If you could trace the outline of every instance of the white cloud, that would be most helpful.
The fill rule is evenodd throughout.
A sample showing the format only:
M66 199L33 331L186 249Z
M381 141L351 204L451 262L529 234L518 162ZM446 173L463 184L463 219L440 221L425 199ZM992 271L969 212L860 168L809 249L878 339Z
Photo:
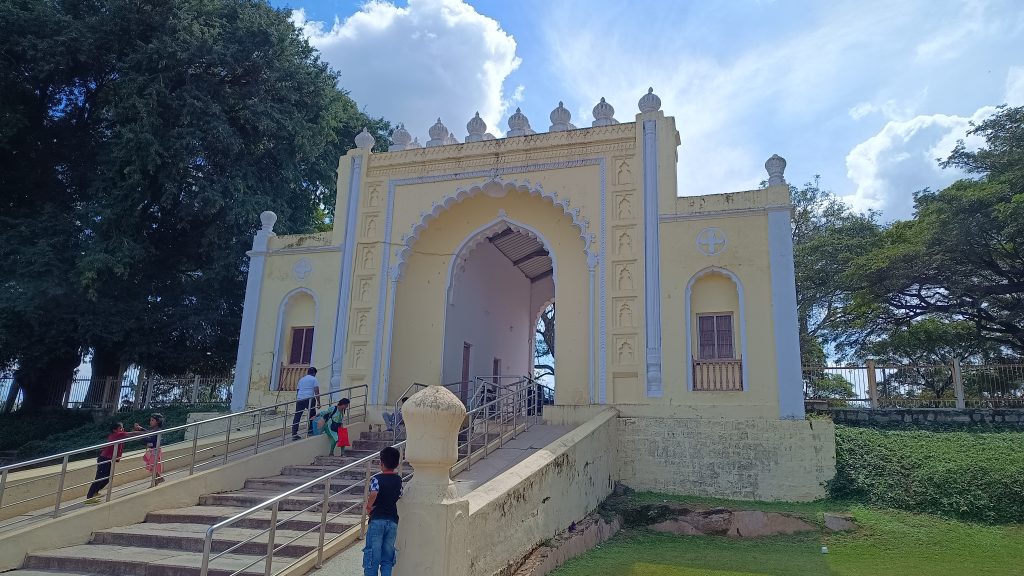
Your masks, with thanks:
M883 210L891 218L905 218L911 215L913 192L928 187L938 190L964 175L956 170L940 168L936 159L945 159L960 139L964 139L971 121L978 122L992 113L995 107L982 107L970 117L942 114L920 115L910 119L889 121L880 132L855 146L846 157L847 175L856 185L855 192L842 198L859 211L868 208ZM968 140L967 144L977 146L979 142Z
M465 124L478 110L492 133L499 133L498 121L522 93L520 89L507 98L502 91L505 80L520 64L514 38L503 30L495 20L480 14L462 0L409 0L407 7L398 7L386 1L372 0L344 21L336 19L329 28L322 22L308 21L303 10L294 10L292 18L328 62L341 73L340 85L370 114L383 116L394 123L403 121L410 132L425 141L428 129L439 116L460 141L466 134Z
M916 49L917 57L922 60L930 61L950 59L957 56L970 44L970 40L991 32L997 24L987 19L986 14L988 2L984 0L964 0L962 9L958 15L949 19L951 23L947 26L931 34L928 40L919 44Z

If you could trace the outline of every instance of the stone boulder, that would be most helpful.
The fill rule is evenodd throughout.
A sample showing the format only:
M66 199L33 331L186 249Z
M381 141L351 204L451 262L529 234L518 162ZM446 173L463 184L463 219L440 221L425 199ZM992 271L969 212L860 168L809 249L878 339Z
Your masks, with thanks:
M826 529L833 532L856 530L857 526L850 514L824 513L824 524Z
M799 518L785 514L759 511L734 511L723 507L704 510L676 509L675 517L649 525L650 529L660 532L682 535L714 535L738 538L752 538L782 534L790 534L816 530L817 527Z
M767 513L759 511L737 511L732 514L731 521L727 534L728 537L752 538L782 534L789 534L816 530L815 526L798 518L778 513Z

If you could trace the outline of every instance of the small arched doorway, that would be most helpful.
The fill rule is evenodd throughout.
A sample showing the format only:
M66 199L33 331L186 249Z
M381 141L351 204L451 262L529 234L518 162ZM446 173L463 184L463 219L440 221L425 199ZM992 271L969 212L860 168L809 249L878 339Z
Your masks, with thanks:
M446 302L442 379L447 385L458 383L459 394L465 402L477 387L511 382L533 374L535 355L535 329L538 312L552 300L555 292L555 263L545 241L536 231L505 219L500 219L473 234L463 242L453 262Z

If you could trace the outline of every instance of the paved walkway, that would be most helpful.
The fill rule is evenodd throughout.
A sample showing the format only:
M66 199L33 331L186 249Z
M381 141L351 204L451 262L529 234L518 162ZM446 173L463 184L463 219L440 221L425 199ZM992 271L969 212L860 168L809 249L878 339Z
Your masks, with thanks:
M462 472L454 479L459 496L463 496L521 462L531 455L570 431L572 427L545 425L536 425L492 453L468 470ZM362 576L362 553L363 541L360 540L325 562L323 567L310 573L319 576Z

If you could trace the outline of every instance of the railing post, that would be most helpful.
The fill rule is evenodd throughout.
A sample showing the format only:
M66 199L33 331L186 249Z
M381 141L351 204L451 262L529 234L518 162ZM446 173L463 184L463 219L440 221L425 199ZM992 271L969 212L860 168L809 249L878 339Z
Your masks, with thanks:
M208 576L210 557L212 550L212 538L213 534L212 529L208 529L204 541L204 546L200 576Z
M232 421L233 415L229 415L227 422L226 435L225 446L225 450L223 463L226 464L228 460L230 448L230 442L232 427Z
M65 455L62 461L62 465L56 496L56 501L53 513L53 518L57 518L59 515L60 508L62 501L62 494L65 482L66 475L69 456Z
M962 370L960 361L958 358L954 358L952 364L952 375L956 399L956 408L961 409L965 409L966 407L964 386L963 385Z
M368 458L366 462L366 466L364 478L364 488L362 509L360 515L360 526L359 539L365 539L367 527L367 519L368 515L366 511L366 504L368 500L371 474L371 468L372 458Z
M197 456L197 446L199 434L199 427L197 426L193 434L192 450L190 466L189 471L189 476L193 475L195 468Z
M276 530L277 519L280 501L276 501L272 508L270 521L270 525L268 531L268 541L264 576L271 576L272 572L272 563L274 552L274 546Z
M0 508L2 508L2 504L8 476L8 469L5 468L0 476Z
M877 398L877 388L875 364L873 360L868 360L866 363L867 379L869 402L869 407L874 410L878 405Z
M319 542L317 552L316 568L321 568L323 561L323 551L325 543L325 538L329 501L330 493L331 479L329 478L325 481L322 505L321 519L319 533Z
M257 419L256 432L254 454L258 454L260 443L261 432L263 415L263 411L262 409L257 412Z
M199 391L200 385L200 376L196 375L193 382L191 398L191 402L193 405L198 404Z
M151 487L155 487L160 463L161 433L157 433L154 449L152 456L153 460L152 462L151 479Z
M121 447L121 443L116 443L113 447L112 455L110 461L110 470L108 478L108 483L105 498L105 502L109 502L111 500L115 474L116 470L116 464L118 459L119 449Z

